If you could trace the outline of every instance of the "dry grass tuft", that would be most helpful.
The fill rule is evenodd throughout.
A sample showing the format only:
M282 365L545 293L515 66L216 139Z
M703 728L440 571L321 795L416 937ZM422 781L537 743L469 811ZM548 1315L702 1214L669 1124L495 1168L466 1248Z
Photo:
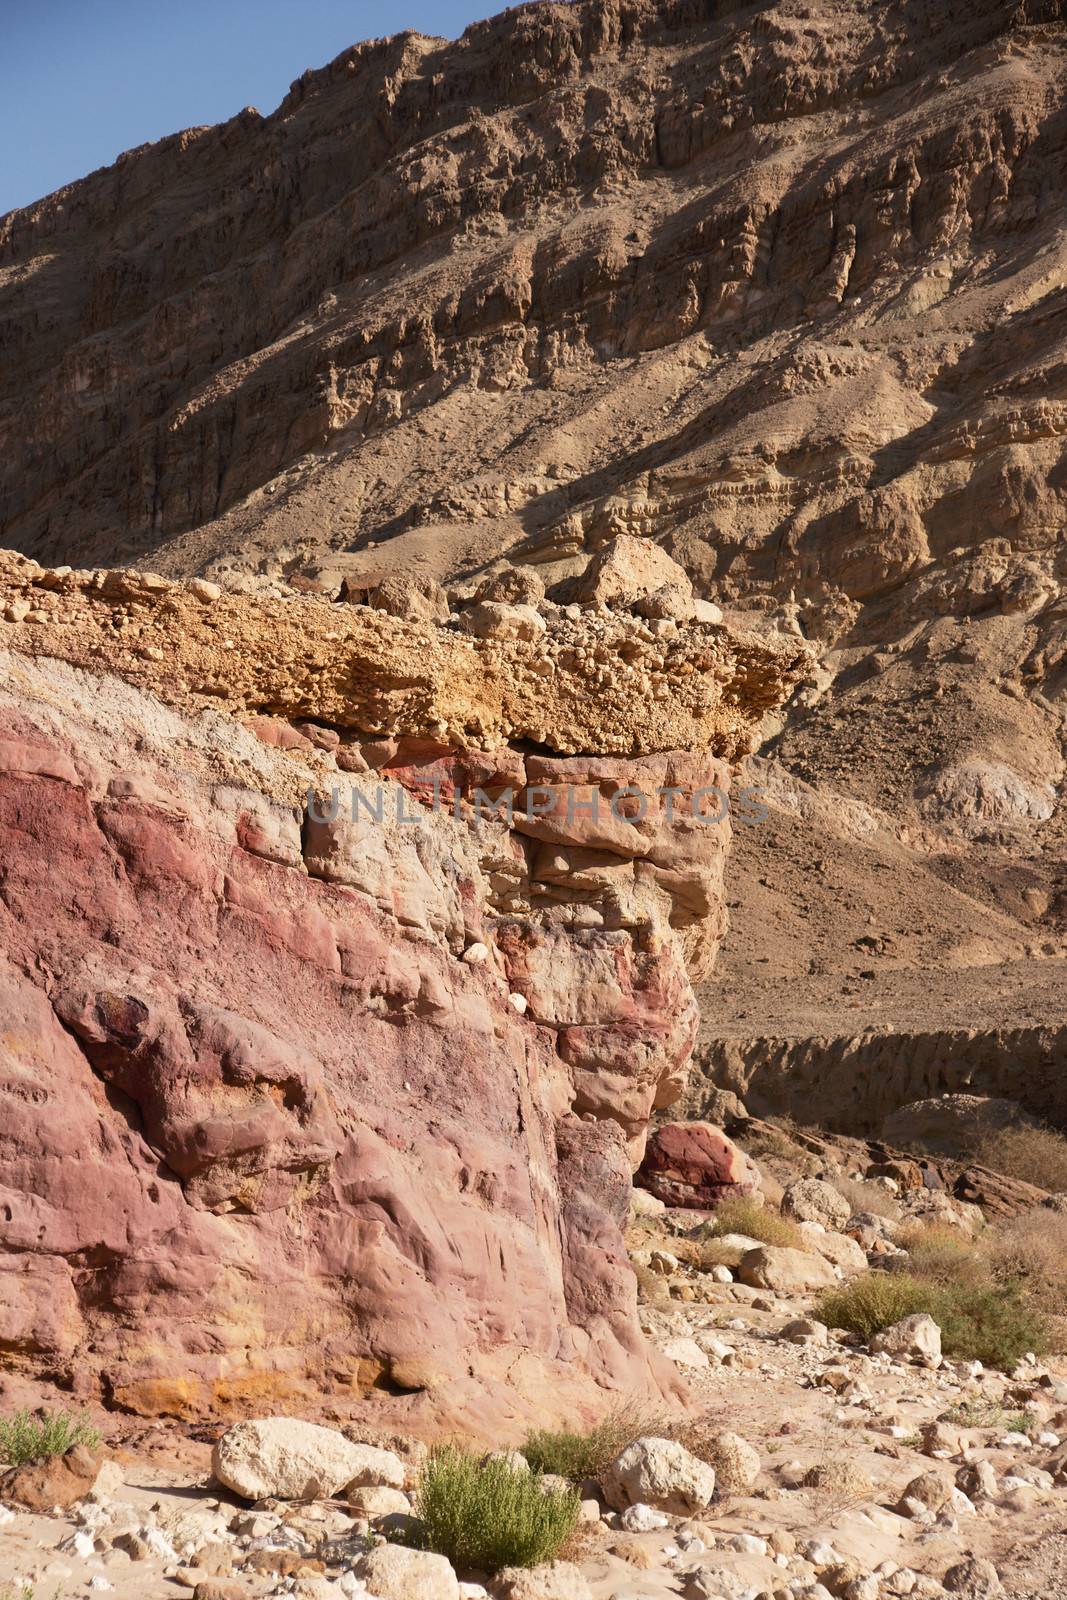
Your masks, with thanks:
M1019 1179L1053 1193L1067 1193L1067 1137L1052 1128L1010 1127L985 1133L975 1144L973 1156L976 1161L1007 1177Z
M727 1234L738 1234L747 1236L769 1245L805 1249L809 1248L806 1237L793 1222L755 1200L742 1197L725 1200L716 1210L713 1221L702 1230L702 1236L709 1241Z
M851 1206L853 1215L865 1212L896 1222L901 1220L903 1213L901 1206L894 1196L876 1184L843 1176L831 1178L831 1184Z
M985 1246L992 1273L998 1281L1017 1284L1032 1304L1050 1316L1067 1317L1067 1217L1043 1208L1001 1222L991 1231Z

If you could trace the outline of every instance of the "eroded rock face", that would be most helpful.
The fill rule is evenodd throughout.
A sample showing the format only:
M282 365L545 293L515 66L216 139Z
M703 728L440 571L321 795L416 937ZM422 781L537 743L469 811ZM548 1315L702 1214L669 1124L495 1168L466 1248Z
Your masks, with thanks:
M5 1337L16 1361L69 1369L124 1408L186 1415L282 1395L309 1395L428 1372L437 1410L459 1416L471 1392L524 1352L516 1387L532 1396L550 1372L617 1384L650 1381L620 1234L631 1170L615 1123L567 1123L575 1091L552 1029L517 1015L498 964L469 965L458 958L473 940L491 938L480 866L464 830L442 819L436 832L368 831L363 887L313 876L278 843L294 839L294 809L268 797L292 760L221 719L206 731L113 683L105 703L118 724L145 729L139 753L89 704L101 685L67 673L61 691L79 710L21 715L5 693L0 761L5 1131L0 1173L5 1217L0 1282ZM277 827L246 824L268 811Z
M308 598L280 617L256 600L235 601L224 624L242 642L223 709L215 710L202 674L221 597L140 574L51 575L15 562L15 586L29 579L38 615L13 620L0 705L0 928L5 1138L0 1148L0 1309L14 1361L68 1373L80 1389L142 1414L251 1410L270 1400L404 1391L408 1415L475 1429L533 1409L563 1412L600 1388L673 1392L678 1377L643 1345L622 1232L651 1114L681 1092L697 1023L688 969L709 966L723 928L721 870L729 836L729 769L705 752L573 757L457 743L448 709L466 689L443 672L433 688L443 719L417 693L392 734L378 720L404 701L400 650L417 670L420 623L362 609L382 649L372 690L328 665L329 619L361 610ZM251 705L252 686L279 674L286 630L305 633L307 694ZM323 648L326 718L307 721L314 649ZM609 746L623 726L598 708ZM30 654L36 640L68 661ZM742 726L737 704L722 726Z

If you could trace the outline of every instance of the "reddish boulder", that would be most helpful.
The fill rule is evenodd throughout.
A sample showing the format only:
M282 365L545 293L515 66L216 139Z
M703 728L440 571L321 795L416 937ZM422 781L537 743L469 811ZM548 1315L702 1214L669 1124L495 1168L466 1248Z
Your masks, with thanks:
M668 1205L689 1209L712 1209L729 1196L751 1194L760 1187L758 1170L722 1130L707 1122L664 1124L650 1137L638 1180L639 1184Z
M103 1458L101 1450L93 1450L82 1444L75 1444L64 1454L27 1462L0 1475L0 1503L11 1503L38 1514L51 1512L54 1507L67 1508L88 1494L95 1484Z

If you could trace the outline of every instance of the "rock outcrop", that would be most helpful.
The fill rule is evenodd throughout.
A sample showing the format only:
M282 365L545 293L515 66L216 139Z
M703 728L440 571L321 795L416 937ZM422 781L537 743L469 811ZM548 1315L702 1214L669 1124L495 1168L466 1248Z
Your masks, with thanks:
M135 1412L189 1417L327 1397L405 1408L409 1422L499 1428L530 1414L596 1404L597 1387L671 1391L677 1380L643 1345L621 1232L651 1113L680 1094L698 1021L688 971L711 963L723 925L721 878L730 825L726 805L701 810L700 795L729 800L730 769L705 746L742 736L746 672L761 677L753 717L796 658L696 626L677 637L695 663L687 674L693 749L662 749L644 707L604 696L590 709L559 664L541 717L570 702L607 751L636 746L644 755L560 755L502 742L497 722L471 747L472 707L506 691L516 707L537 661L513 650L492 689L493 652L447 626L313 597L286 602L222 596L135 573L54 573L9 558L1 566L5 653L0 691L0 821L4 1135L0 1147L0 1319L8 1361ZM575 738L563 713L557 749ZM617 617L620 641L637 619Z

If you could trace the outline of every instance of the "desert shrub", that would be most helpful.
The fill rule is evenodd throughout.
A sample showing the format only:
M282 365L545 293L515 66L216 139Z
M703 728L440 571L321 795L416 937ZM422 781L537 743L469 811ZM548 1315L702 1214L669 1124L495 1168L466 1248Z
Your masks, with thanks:
M955 1404L945 1412L943 1420L965 1428L994 1430L1001 1432L1015 1431L1026 1433L1034 1426L1035 1420L1033 1414L1027 1411L1008 1411L999 1403L979 1398L971 1398Z
M540 1430L529 1435L521 1449L534 1472L561 1476L575 1483L598 1476L622 1451L640 1437L663 1437L664 1420L631 1407L623 1407L615 1410L585 1432Z
M817 1301L815 1315L830 1327L845 1329L868 1339L909 1315L929 1310L933 1286L921 1283L909 1273L872 1271L861 1275L838 1287L825 1291Z
M1008 1127L987 1132L976 1141L972 1154L976 1161L1008 1177L1019 1179L1054 1193L1067 1192L1067 1137L1051 1128Z
M943 1351L947 1356L1011 1370L1028 1350L1039 1354L1048 1347L1049 1331L1043 1316L1025 1300L1017 1286L983 1277L979 1266L972 1278L940 1282L908 1272L870 1272L820 1296L815 1314L829 1326L846 1329L869 1339L906 1316L921 1312L933 1317L941 1329Z
M63 1414L52 1416L44 1413L34 1414L24 1410L0 1422L0 1460L15 1467L25 1462L63 1454L78 1443L94 1449L100 1444L100 1434L86 1421Z
M409 1539L419 1547L445 1555L458 1568L492 1573L505 1566L528 1567L553 1559L575 1530L580 1510L579 1494L572 1490L544 1491L538 1475L513 1466L505 1460L482 1459L451 1444L433 1449L422 1471L415 1499L418 1522Z
M804 1235L793 1222L755 1200L741 1196L727 1199L716 1209L713 1219L701 1233L707 1241L728 1234L742 1234L769 1245L806 1249L807 1245Z
M942 1328L942 1349L950 1357L971 1360L1010 1371L1027 1352L1042 1353L1048 1348L1049 1332L1045 1319L1035 1307L1028 1303L1016 1285L977 1281L973 1283L954 1283L941 1286L930 1313Z
M843 1176L830 1179L832 1185L850 1205L853 1215L864 1212L898 1222L903 1214L901 1206L894 1196L876 1184Z
M1032 1306L1050 1316L1067 1318L1067 1217L1041 1208L1003 1221L992 1230L984 1244L991 1272L998 1281L1016 1284Z
M896 1241L908 1254L908 1271L913 1277L941 1284L975 1282L989 1277L988 1265L970 1237L949 1224L939 1223L930 1224L914 1223L896 1236Z

